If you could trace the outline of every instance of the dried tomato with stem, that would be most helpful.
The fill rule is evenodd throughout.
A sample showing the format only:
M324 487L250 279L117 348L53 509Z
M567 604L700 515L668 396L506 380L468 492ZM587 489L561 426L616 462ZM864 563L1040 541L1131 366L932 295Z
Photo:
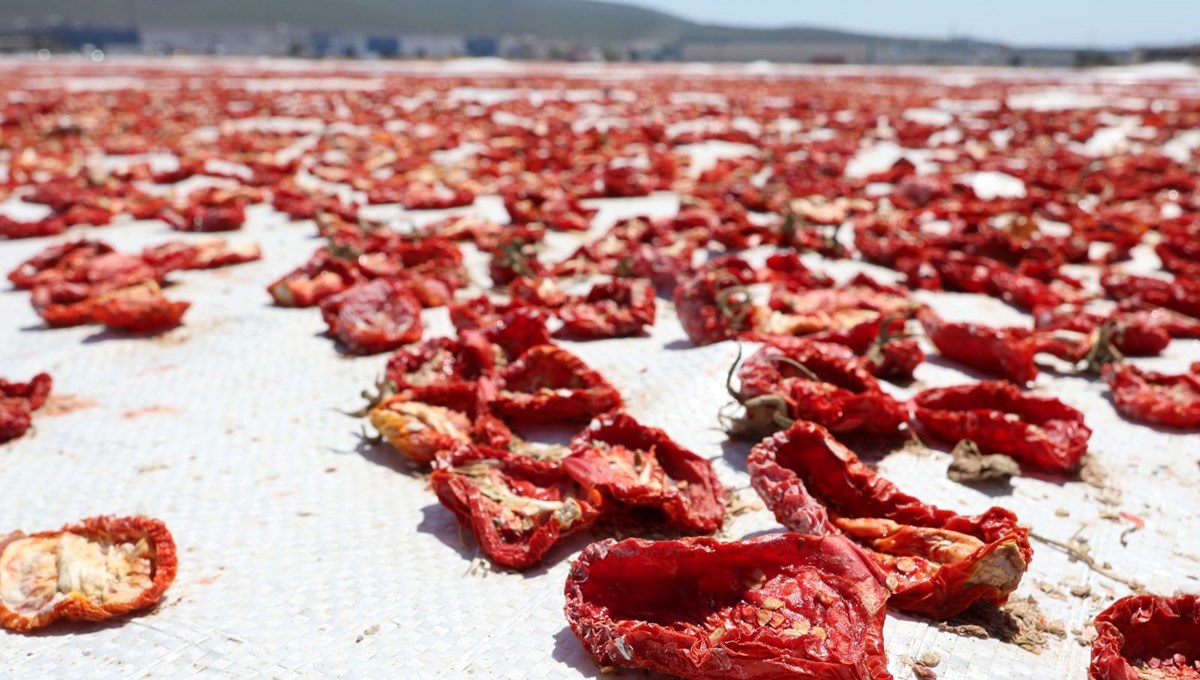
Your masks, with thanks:
M1118 600L1095 618L1096 638L1093 643L1089 671L1089 680L1135 680L1152 678L1166 680L1200 680L1200 595L1181 594L1171 597L1152 595L1132 595Z
M569 626L599 666L642 669L695 680L770 680L792 676L821 680L891 680L883 644L886 592L878 567L845 538L838 536L809 536L785 533L726 543L703 537L666 541L608 539L589 545L573 564L565 585L565 615Z
M1055 398L1024 393L1015 385L1000 380L959 386L929 389L916 394L912 400L914 416L922 426L941 440L955 443L967 438L976 443L984 453L1002 453L1018 461L1023 467L1065 473L1076 471L1087 450L1091 429L1086 425L1083 413Z
M663 430L643 425L624 412L599 416L571 442L571 454L563 460L564 471L581 485L597 489L616 504L660 511L668 526L687 532L712 533L722 526L725 507L724 490L710 461L677 444Z
M734 337L743 332L755 330L763 316L765 310L755 304L747 287L756 277L744 261L733 258L714 263L684 278L675 289L673 297L678 318L689 338L697 345L705 345Z
M1128 362L1106 366L1103 375L1109 386L1114 404L1119 413L1131 420L1180 428L1200 428L1200 373L1196 369L1200 364L1193 365L1192 372L1174 375L1142 370Z
M892 592L889 605L903 611L939 619L951 618L979 600L1001 604L1016 589L1033 555L1026 530L1020 527L1014 514L997 507L976 516L964 516L927 504L903 492L861 463L858 457L818 424L800 421L787 430L765 440L753 448L747 463L752 485L780 521L788 530L812 534L844 534L856 542L875 560L886 575L885 582Z
M767 344L741 364L738 374L741 384L739 390L730 392L746 411L745 417L732 421L733 433L755 439L787 427L799 420L818 422L836 432L861 432L878 435L896 435L908 418L900 402L883 391L877 379L868 372L863 361L842 345L802 340L779 345Z
M143 517L120 518L104 516L90 518L57 530L27 535L18 531L0 539L0 626L14 631L25 632L48 626L59 620L99 621L150 608L156 604L173 581L177 570L176 546L166 526L160 521Z
M550 466L530 458L505 451L481 446L463 445L438 458L429 482L440 502L455 514L460 524L473 532L481 552L498 565L517 570L526 570L536 565L561 538L588 528L600 514L602 499L597 491L580 488L563 474L559 465Z

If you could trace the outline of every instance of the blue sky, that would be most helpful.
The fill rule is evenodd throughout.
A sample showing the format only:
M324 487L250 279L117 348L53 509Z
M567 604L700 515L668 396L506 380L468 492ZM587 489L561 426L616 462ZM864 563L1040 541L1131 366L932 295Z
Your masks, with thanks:
M942 38L952 33L1022 45L1108 46L1117 47L1151 44L1200 42L1200 0L1008 0L997 2L978 0L618 0L661 10L698 21L756 26L806 25L850 29L866 32Z

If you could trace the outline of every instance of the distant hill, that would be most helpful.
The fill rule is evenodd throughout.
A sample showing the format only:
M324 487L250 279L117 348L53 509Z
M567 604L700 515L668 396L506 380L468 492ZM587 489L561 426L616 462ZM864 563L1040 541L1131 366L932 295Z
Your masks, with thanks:
M788 42L802 40L860 40L872 37L843 31L804 27L773 29L736 28L695 23L664 13L617 3L588 0L3 0L0 4L0 28L16 28L23 25L41 26L55 21L77 25L124 25L271 24L280 22L317 28L371 29L385 31L479 35L529 35L567 40L597 46L641 40L676 42L687 40ZM892 42L911 42L885 38Z

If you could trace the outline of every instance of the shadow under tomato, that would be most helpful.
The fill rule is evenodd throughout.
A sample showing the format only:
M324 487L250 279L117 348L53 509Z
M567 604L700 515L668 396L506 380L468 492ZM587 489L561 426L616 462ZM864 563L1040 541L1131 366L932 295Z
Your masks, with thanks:
M418 531L433 536L450 548L456 551L463 558L462 567L464 572L469 569L474 558L481 555L478 551L471 532L467 528L460 531L455 515L439 503L435 502L421 509L422 516L417 526Z
M552 658L556 661L571 668L585 678L640 678L652 680L665 680L673 676L639 670L630 670L618 668L603 672L590 657L580 641L568 627L564 626L554 637L554 647L552 651Z

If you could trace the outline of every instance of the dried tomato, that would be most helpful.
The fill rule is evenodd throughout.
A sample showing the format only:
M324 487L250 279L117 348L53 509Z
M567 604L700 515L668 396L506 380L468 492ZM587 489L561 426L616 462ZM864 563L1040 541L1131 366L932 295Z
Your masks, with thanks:
M790 530L810 534L843 533L865 548L887 576L885 581L892 593L889 605L906 612L942 619L956 615L979 600L1002 604L1018 585L1033 555L1026 530L1020 527L1011 511L993 507L981 515L968 517L932 506L904 493L862 464L856 455L832 437L828 430L814 423L800 422L753 447L747 464L752 484L779 521Z
M153 267L160 278L171 271L185 270L209 269L244 263L262 259L261 251L255 243L241 246L232 246L222 239L209 239L191 243L184 241L172 241L144 249L140 258Z
M460 333L459 339L445 338L431 338L419 344L398 349L387 361L386 376L396 387L398 394L410 400L446 407L467 413L472 410L476 399L476 382L480 376L492 370L496 364L495 348L479 330L467 330Z
M44 405L52 389L53 381L50 375L45 373L39 373L28 382L22 383L10 382L0 377L0 396L12 399L21 399L27 401L31 410L35 410Z
M625 412L600 416L571 442L571 455L562 460L565 472L583 486L597 489L607 498L621 505L653 509L661 512L668 525L683 531L711 534L722 526L724 511L724 490L710 462L676 443L662 430L640 424Z
M995 328L983 324L946 322L930 309L918 311L917 316L930 340L944 357L990 375L997 376L1021 385L1028 383L1037 377L1038 371L1034 358L1037 353L1046 352L1071 360L1079 360L1086 351L1086 345L1061 338L1050 332L1039 333L1022 328L1010 327Z
M969 439L975 442L984 453L1001 453L1012 457L1024 466L1059 472L1070 472L1076 469L1086 452L1091 430L1084 422L1084 415L1078 410L1055 398L1023 393L1012 383L997 381L921 391L913 399L915 419L940 439L951 442Z
M1178 375L1172 375L1142 370L1128 363L1105 367L1104 376L1110 388L1116 409L1124 416L1132 420L1183 428L1200 428L1200 375L1195 371Z
M563 348L552 345L539 345L528 350L498 375L499 392L491 406L501 416L540 422L552 422L593 417L621 407L623 403L619 393L600 373L589 367L580 359Z
M329 328L329 333L343 344L348 352L355 354L374 354L395 349L400 346L420 340L423 330L420 303L404 285L389 279L376 279L324 299L320 303L321 312Z
M151 281L142 284L113 291L96 298L92 313L94 320L110 328L137 333L151 333L167 330L180 325L183 315L190 307L190 303L185 301L171 301L163 295L157 283Z
M874 376L895 381L912 381L916 367L924 361L925 355L918 341L907 334L905 319L894 315L876 317L849 327L829 330L801 337L773 335L764 333L753 333L743 334L742 338L775 346L786 352L810 342L830 343L845 346L865 360L865 367Z
M1140 678L1157 678L1181 680L1194 680L1200 677L1200 595L1182 595L1166 597L1154 595L1134 595L1119 599L1095 618L1096 638L1093 643L1089 676L1090 680L1136 680Z
M567 579L565 614L571 629L599 666L643 669L686 678L756 680L797 677L825 680L890 680L883 643L886 593L878 568L843 537L775 534L727 544L702 537L672 541L606 540L589 545L576 560Z
M1120 301L1135 300L1144 304L1166 308L1193 318L1200 317L1200 282L1181 276L1176 276L1173 281L1147 277L1122 274L1110 270L1101 275L1101 284L1109 297Z
M161 521L141 517L119 518L106 516L87 519L59 530L26 535L19 531L0 539L0 626L24 633L61 620L99 621L149 608L156 604L175 578L177 567L176 548L171 534Z
M679 320L691 341L697 345L704 345L735 337L740 333L753 330L758 326L765 310L755 305L745 286L755 280L755 276L743 260L727 259L720 268L714 267L700 271L683 279L674 290L674 302Z
M554 313L564 324L555 335L577 339L612 338L641 334L654 323L656 310L655 290L646 281L614 280L595 284L587 294L569 301Z
M353 261L338 257L323 247L315 252L307 263L271 283L267 289L277 305L288 307L307 307L316 304L325 298L342 291L364 280Z
M48 247L19 265L8 274L8 278L18 289L27 289L56 282L69 281L77 282L87 280L86 268L89 262L101 255L114 252L114 248L100 241L78 240Z
M440 453L454 450L460 443L471 443L472 422L460 412L445 407L409 400L403 396L393 396L371 409L368 415L370 421L390 445L407 458L419 465L429 465Z
M801 420L817 422L836 432L860 431L880 435L897 434L907 419L903 405L882 390L877 379L868 372L863 362L845 346L802 340L798 342L784 342L785 346L765 345L742 364L738 372L741 385L735 397L746 410L745 418L734 423L734 430L753 438L758 438Z
M51 391L53 382L51 376L45 373L39 373L26 383L9 382L0 377L0 444L16 439L24 435L32 425L32 412L44 405Z
M561 538L589 527L599 515L601 500L598 492L579 488L555 466L549 467L525 456L480 446L463 445L438 459L430 483L440 502L457 516L459 523L472 531L481 551L496 564L516 570L525 570L535 566Z

